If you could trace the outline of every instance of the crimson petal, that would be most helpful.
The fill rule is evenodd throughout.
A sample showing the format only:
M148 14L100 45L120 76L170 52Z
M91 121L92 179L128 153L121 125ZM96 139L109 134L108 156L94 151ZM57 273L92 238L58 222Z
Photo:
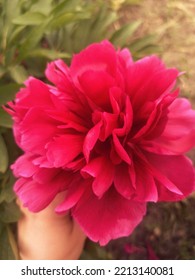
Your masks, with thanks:
M74 206L75 206L81 197L88 186L90 181L91 180L74 180L72 184L69 187L67 191L67 194L63 202L56 207L55 210L56 213L65 213Z
M159 155L148 153L147 158L151 165L155 167L155 168L162 175L161 179L157 174L156 179L158 182L158 186L159 200L169 201L173 201L180 200L184 198L192 192L195 188L195 172L191 161L186 157L182 155ZM154 171L154 178L155 176L155 169Z
M190 150L195 144L195 111L191 107L189 101L183 98L179 98L174 101L171 105L169 109L168 120L164 131L161 136L157 139L154 144L158 148L159 147L163 153L174 153L179 154L184 153Z
M64 176L59 176L54 178L56 179L51 181L46 183L47 184L40 184L30 179L27 179L21 178L17 181L16 182L14 186L14 190L17 194L20 199L23 203L24 207L27 207L30 211L34 212L38 212L48 206L55 197L62 189L63 188L65 183L64 180Z
M27 154L24 154L17 159L13 165L12 163L11 169L12 169L15 176L18 177L23 177L27 178L33 176L37 170L37 168L32 162L35 157Z
M100 245L106 245L110 240L129 235L141 221L146 212L146 204L127 200L116 192L114 189L110 189L101 199L97 198L89 188L83 195L80 200L72 211L72 215L79 224L88 237L95 242L99 241Z
M53 163L54 167L62 167L76 158L82 151L84 136L82 135L73 135L67 134L69 135L62 135L56 138L46 146L47 150L47 157L49 161Z
M130 167L126 164L122 163L122 164L116 166L115 169L114 185L119 194L120 194L125 198L130 199L134 193L135 191L135 190L132 184L128 168Z
M104 71L105 71L111 75L111 76L115 76L116 73L117 59L116 53L114 48L108 41L104 41L99 44L97 43L92 44L84 50L82 51L78 54L73 56L72 62L70 68L70 73L72 77L75 84L78 85L78 77L85 72L89 70Z
M105 157L99 157L92 160L81 170L82 174L86 175L84 174L86 173L90 175L95 178L93 183L92 186L94 192L97 196L101 197L110 187L113 181L114 177L114 167L110 160Z

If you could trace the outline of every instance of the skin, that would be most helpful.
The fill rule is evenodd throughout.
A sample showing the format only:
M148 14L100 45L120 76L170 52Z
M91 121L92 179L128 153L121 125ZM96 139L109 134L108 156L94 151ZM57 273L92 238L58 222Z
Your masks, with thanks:
M33 213L24 208L19 200L17 201L22 213L22 217L20 219L18 223L18 243L20 258L24 260L75 260L79 258L82 252L86 238L79 226L75 221L71 219L70 215L59 215L54 212L55 206L61 202L64 195L60 193L55 199L47 208L38 213Z

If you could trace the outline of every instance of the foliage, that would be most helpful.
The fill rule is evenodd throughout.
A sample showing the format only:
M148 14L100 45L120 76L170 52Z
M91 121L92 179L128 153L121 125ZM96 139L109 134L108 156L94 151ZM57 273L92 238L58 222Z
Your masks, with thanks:
M15 203L15 195L13 192L13 186L14 180L13 176L11 172L8 168L9 164L18 156L18 151L14 142L11 131L10 129L4 129L0 128L0 152L1 156L0 161L0 259L17 259L18 257L17 247L14 235L12 230L13 228L13 224L19 219L20 213L18 208Z
M135 21L126 23L125 25L121 24L122 14L122 9L128 5L139 4L140 0L125 0L111 1L98 0L94 1L80 0L0 0L0 28L2 31L0 34L0 106L5 104L14 98L15 94L29 75L34 75L41 78L46 64L49 60L53 60L59 58L65 59L68 64L73 53L77 52L92 42L100 41L107 38L118 47L127 47L131 49L135 57L140 57L143 53L146 54L156 50L155 39L153 35L147 35L141 39L135 36L137 31L143 23L138 19ZM19 211L15 203L15 196L12 190L14 179L9 167L19 155L20 151L14 142L11 129L12 123L10 116L0 107L0 219L0 259L18 259L17 247L13 232L13 225L18 219L20 215Z

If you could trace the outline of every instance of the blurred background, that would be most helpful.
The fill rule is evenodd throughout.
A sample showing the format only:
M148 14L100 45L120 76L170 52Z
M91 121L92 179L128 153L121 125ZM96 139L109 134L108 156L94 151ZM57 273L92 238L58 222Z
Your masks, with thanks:
M86 0L0 0L0 105L3 105L14 98L15 94L27 77L31 74L44 80L44 70L47 62L61 57L69 64L73 53L78 52L92 42L97 42L107 38L117 47L126 47L130 49L135 60L147 55L154 53L161 57L168 66L177 68L182 72L186 72L179 78L179 85L181 89L181 95L189 99L195 109L195 15L195 0L189 0L96 0L92 1ZM81 259L195 259L195 195L191 195L187 200L175 203L167 203L149 204L147 215L131 236L110 242L106 247L102 247L87 240ZM12 122L9 116L0 107L0 259L19 259L17 245L15 238L16 224L20 214L15 202L15 198L12 188L14 179L9 167L21 152L15 145L12 134ZM188 154L195 163L195 150Z

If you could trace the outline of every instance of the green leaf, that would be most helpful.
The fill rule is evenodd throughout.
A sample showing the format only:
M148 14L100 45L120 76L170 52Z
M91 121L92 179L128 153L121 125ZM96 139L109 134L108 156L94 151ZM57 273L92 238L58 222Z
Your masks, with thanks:
M26 13L21 15L17 17L12 20L12 23L18 25L26 25L24 26L31 25L40 25L46 18L47 17L43 14L39 12L28 12Z
M4 202L0 204L0 213L1 213L0 217L0 221L4 223L12 223L17 222L20 217L20 213L19 208L16 204L15 201L13 201L9 203Z
M8 154L6 146L3 138L1 134L0 137L0 172L3 173L7 170L8 166Z
M19 53L18 57L17 58L17 62L19 63L25 58L29 55L30 51L36 47L41 40L45 31L47 23L45 21L45 23L41 25L37 28L38 27L34 27L28 34L25 38L24 42L21 45L18 49Z
M78 22L75 26L73 30L73 31L69 37L69 42L72 38L73 52L78 52L91 43L100 41L106 38L110 37L111 30L111 26L118 18L117 14L114 12L110 12L107 8L106 6L101 8L94 14L92 18L81 21L83 22Z
M13 61L17 50L16 51L16 47L14 44L13 46L7 47L7 48L4 54L5 57L4 60L5 67L8 69L9 67L9 65L11 65Z
M101 8L94 17L94 20L92 17L92 23L90 27L90 32L89 36L92 38L94 38L90 41L102 40L102 39L110 37L110 32L111 32L109 28L118 18L118 16L116 12L110 12L106 7Z
M61 52L53 50L41 48L33 50L29 53L29 57L43 57L53 60L59 58L70 58L71 56L70 54L63 52Z
M0 127L12 128L12 126L13 122L10 115L7 114L9 113L6 113L1 107L0 109Z
M52 49L56 49L64 51L67 53L73 54L71 53L75 51L74 50L72 44L72 36L71 31L72 33L72 27L74 25L73 23L71 27L70 25L63 28L61 28L49 33L47 37L47 40L50 48ZM81 41L80 42L78 39L77 44L80 45ZM79 23L82 24L82 22Z
M94 17L89 20L92 20L92 28L93 28L97 30L102 30L108 27L108 24L109 26L111 22L112 24L117 18L118 20L118 14L117 16L116 12L111 11L111 13L108 9L107 6L104 6L100 7L94 16Z
M104 14L103 18L100 18L99 23L98 25L96 22L95 26L92 26L92 31L94 27L95 29L96 27L97 32L99 29L99 33L101 33L104 37L104 34L109 34L105 37L106 39L108 35L109 36L110 32L109 28L111 25L112 24L117 21L118 17L117 13L113 12L110 12L106 11L105 16Z
M15 198L15 194L13 190L13 187L15 180L11 172L12 171L8 171L4 176L1 183L0 192L0 203L5 202L9 203L13 201Z
M1 231L0 238L0 260L14 260L15 258L10 242L8 233L7 226L5 228L5 225Z
M6 69L1 65L0 66L0 78L6 73Z
M26 70L23 66L19 65L17 65L15 66L10 68L9 72L11 77L12 77L13 80L19 84L21 84L28 78L28 74Z
M18 246L17 245L16 239L11 229L10 230L10 226L7 226L7 231L9 242L10 245L13 253L16 260L19 260L20 259Z
M19 0L5 0L3 4L5 20L6 24L9 24L14 17L19 13Z
M14 45L17 45L18 41L18 38L21 34L25 28L25 26L15 26L14 30L13 31L10 35L8 39L8 40L10 47Z
M31 12L39 12L45 15L49 15L51 11L52 7L52 4L53 0L39 0L31 6L30 9Z
M157 36L153 34L148 34L150 35L147 35L141 38L137 39L130 44L129 44L128 48L129 47L132 52L134 52L138 51L142 49L148 45L154 44L155 40L156 40Z
M139 27L142 22L143 21L136 21L129 24L123 26L118 30L114 33L110 40L111 42L117 46L123 47L123 46L127 45L127 44L129 40L133 34Z
M9 159L10 163L14 162L16 159L17 158L21 155L21 151L16 144L15 141L12 130L10 129L8 129L4 128L5 131L3 133L4 140L6 144L9 157Z
M75 21L77 18L76 14L73 12L68 12L66 13L65 13L59 16L54 18L54 19L49 22L48 27L49 30L52 30L62 27L62 26Z
M16 92L18 91L21 86L15 83L9 83L9 84L1 86L0 87L0 105L6 104L9 101L14 99L15 97Z
M73 52L79 52L92 42L91 39L91 35L90 30L91 20L85 20L81 22L78 22L72 32L70 31L72 34L70 34L66 33L65 35L66 41L69 43L65 46L70 48L68 49ZM91 32L97 36L98 34L94 32L95 33Z
M146 46L139 50L140 51L136 53L135 51L135 55L139 58L143 57L143 56L152 54L156 53L160 53L161 49L161 47L157 45L148 45Z
M3 11L1 16L3 19L3 27L1 31L2 35L2 40L1 44L3 49L5 50L7 47L7 43L9 39L9 37L13 30L13 26L11 22L13 18L17 16L19 14L20 10L19 4L19 0L5 0L3 3Z
M51 13L54 17L57 17L63 13L64 14L66 12L70 11L74 11L77 6L77 3L79 6L79 2L81 5L81 1L79 0L63 0L63 1L56 5L54 7Z

